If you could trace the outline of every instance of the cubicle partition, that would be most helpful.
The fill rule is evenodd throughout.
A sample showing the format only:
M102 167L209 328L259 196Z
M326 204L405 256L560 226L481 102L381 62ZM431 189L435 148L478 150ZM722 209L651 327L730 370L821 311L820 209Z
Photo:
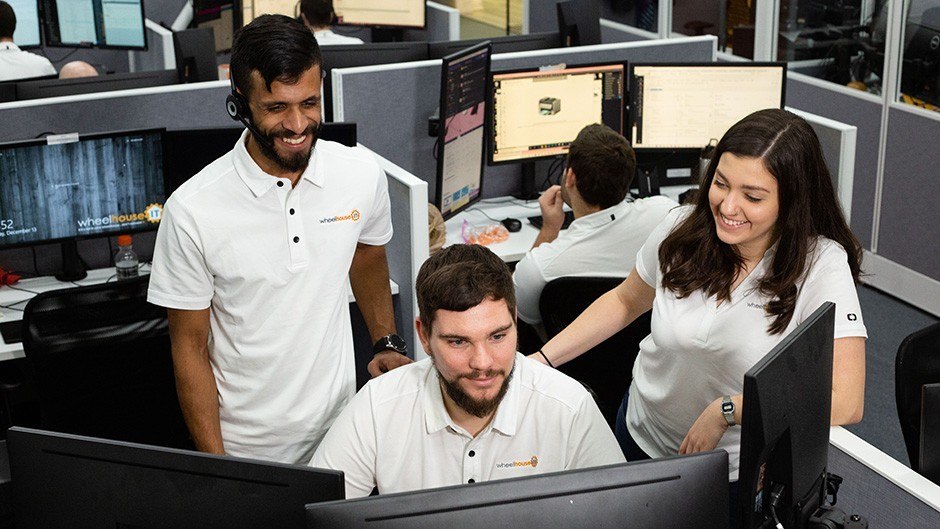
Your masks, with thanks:
M429 196L434 196L436 164L433 156L434 138L428 135L428 118L436 113L439 102L441 60L332 70L334 117L336 121L354 121L358 123L360 141L391 161L429 183ZM669 62L715 61L717 40L713 35L661 40L554 49L493 55L492 70L499 71L565 63L569 65L621 61ZM503 196L518 191L522 170L518 164L485 168L483 197ZM537 182L544 175L548 162L536 163Z
M793 108L787 107L787 110L794 112L807 120L819 138L827 165L830 171L833 185L842 208L847 220L851 223L851 218L857 136L857 127Z

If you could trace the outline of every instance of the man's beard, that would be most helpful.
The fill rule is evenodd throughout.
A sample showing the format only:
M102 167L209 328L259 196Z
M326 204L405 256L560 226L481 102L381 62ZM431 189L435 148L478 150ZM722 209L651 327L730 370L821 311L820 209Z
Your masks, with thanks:
M501 370L491 370L484 372L475 372L469 375L462 375L452 381L447 380L438 372L438 377L446 393L456 405L468 413L480 418L486 417L496 410L508 390L514 371L514 365L508 376ZM505 375L503 383L495 396L489 399L479 400L472 397L460 387L459 382L461 378L488 378L499 375Z
M304 152L300 152L286 158L279 153L274 146L277 138L296 136L295 134L284 131L274 132L265 134L260 131L257 126L253 127L259 132L250 131L254 137L263 155L269 160L282 169L289 172L297 172L306 169L319 135L320 129L320 124L318 123L307 128L301 135L311 135L311 149ZM260 138L259 134L264 134Z

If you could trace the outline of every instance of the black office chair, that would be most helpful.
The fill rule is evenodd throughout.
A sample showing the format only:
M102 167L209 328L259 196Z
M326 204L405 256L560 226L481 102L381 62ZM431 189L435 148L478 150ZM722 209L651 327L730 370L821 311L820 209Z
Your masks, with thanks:
M921 472L919 452L921 438L922 392L924 384L940 383L940 323L936 323L911 334L903 340L899 347L896 359L895 384L897 409L901 428L910 460L912 469Z
M132 280L40 293L28 303L24 311L24 352L35 376L43 428L55 431L177 448L193 448L176 397L166 310L146 302L149 275Z
M601 411L608 423L613 426L623 397L631 382L633 365L639 350L639 343L650 334L650 311L639 317L630 325L576 359L559 366L559 370L588 386L596 393ZM545 331L550 339L566 327L599 297L623 282L622 278L576 277L566 277L551 281L544 288L539 301L539 306Z

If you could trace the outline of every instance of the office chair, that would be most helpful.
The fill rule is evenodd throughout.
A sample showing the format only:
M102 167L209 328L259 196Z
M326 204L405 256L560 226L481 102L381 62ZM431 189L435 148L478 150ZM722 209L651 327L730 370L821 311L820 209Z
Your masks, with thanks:
M650 312L639 317L630 325L576 359L559 366L559 370L588 386L596 393L601 411L608 423L613 427L622 398L631 384L633 364L639 350L639 343L650 334ZM566 277L553 280L546 285L540 297L539 306L545 331L549 338L555 336L581 314L596 299L622 282L624 278L578 277Z
M921 473L920 448L921 436L922 398L924 384L940 383L940 323L936 323L913 333L904 339L899 347L896 359L895 374L896 404L901 428L910 460L911 468Z
M149 275L132 280L44 292L32 299L24 308L24 351L28 362L33 368L39 400L42 428L55 431L177 448L193 448L176 397L166 310L146 302Z

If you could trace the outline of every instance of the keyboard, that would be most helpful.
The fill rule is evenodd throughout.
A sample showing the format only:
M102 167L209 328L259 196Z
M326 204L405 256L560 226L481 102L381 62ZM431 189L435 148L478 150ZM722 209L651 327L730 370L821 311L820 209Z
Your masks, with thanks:
M14 321L10 321L0 322L0 333L4 342L8 344L21 343L23 338L23 329L22 320L18 320Z
M567 229L574 220L574 215L572 211L564 211L564 220L561 229ZM537 229L541 229L543 222L543 216L531 216L533 217L528 217L528 221Z

